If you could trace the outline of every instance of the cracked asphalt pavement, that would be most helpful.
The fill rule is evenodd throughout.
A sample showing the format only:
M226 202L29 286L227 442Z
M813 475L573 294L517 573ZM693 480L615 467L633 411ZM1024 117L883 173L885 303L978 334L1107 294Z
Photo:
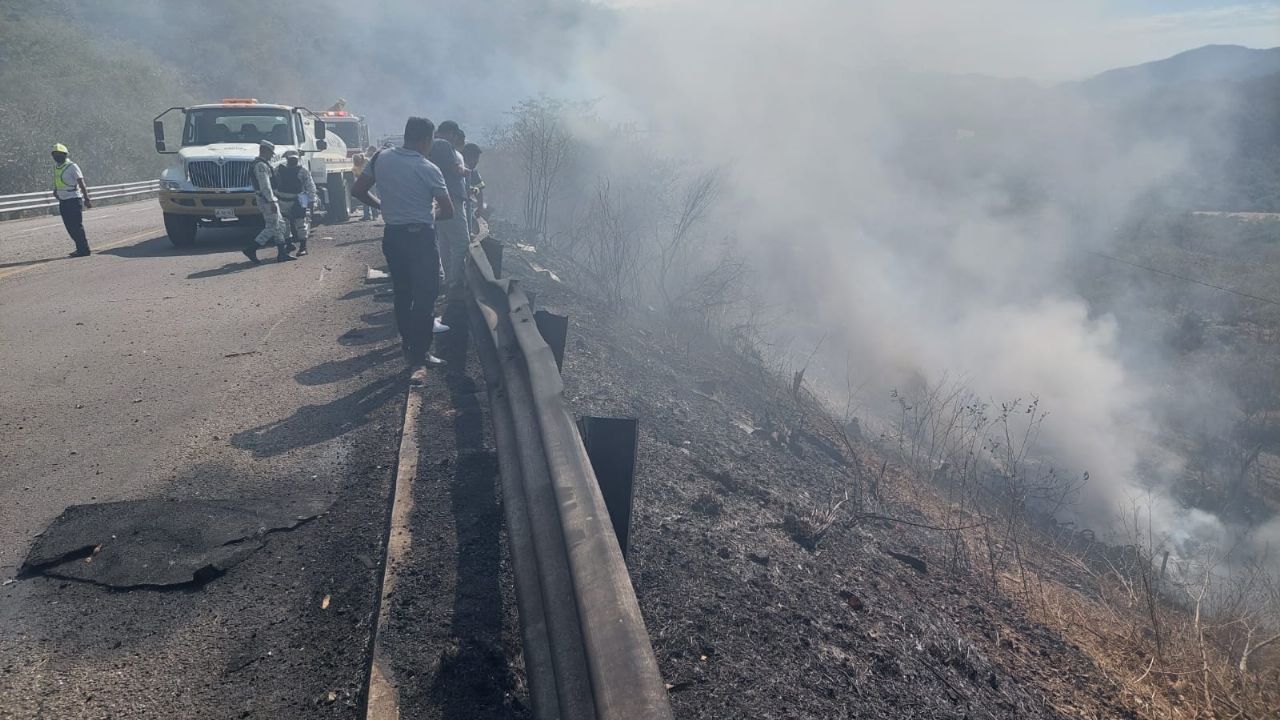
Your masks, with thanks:
M366 221L315 228L311 255L295 263L250 265L238 251L250 233L233 229L204 231L196 247L176 251L166 239L154 200L88 211L84 219L96 255L81 260L62 257L72 248L56 216L0 224L0 582L0 718L300 718L357 716L375 603L383 531L405 389L388 296L364 282L366 265L381 265L380 227ZM177 501L245 498L319 498L329 508L320 518L260 537L262 545L216 578L169 589L120 590L61 577L17 576L37 536L69 506L135 500L172 500L175 513L201 504Z

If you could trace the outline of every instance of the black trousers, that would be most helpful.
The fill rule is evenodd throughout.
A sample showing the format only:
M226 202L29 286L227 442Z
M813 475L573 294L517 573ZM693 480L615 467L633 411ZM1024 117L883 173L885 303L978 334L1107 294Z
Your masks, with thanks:
M65 227L69 235L74 242L77 252L84 253L89 253L89 247L83 223L83 215L82 202L80 198L72 198L70 199L60 199L59 204L59 211Z
M393 287L395 318L407 358L413 361L422 360L429 351L433 335L434 306L439 290L439 258L434 227L423 224L385 225L382 245Z

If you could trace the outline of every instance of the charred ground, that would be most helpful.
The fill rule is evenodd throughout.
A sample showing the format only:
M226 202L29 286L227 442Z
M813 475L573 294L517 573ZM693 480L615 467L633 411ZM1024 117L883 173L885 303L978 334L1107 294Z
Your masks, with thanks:
M985 717L997 718L1134 717L1121 689L1077 644L1036 620L1019 599L1007 596L952 562L948 536L924 510L937 504L864 438L846 446L845 438L808 399L790 397L791 387L758 359L729 348L680 344L654 317L610 315L552 274L563 267L544 250L508 248L505 270L535 292L538 306L571 316L564 372L567 401L578 414L640 417L641 434L629 565L633 581L678 717L826 718ZM854 513L841 498L853 473L875 478L877 512ZM778 417L787 414L802 421L781 433Z

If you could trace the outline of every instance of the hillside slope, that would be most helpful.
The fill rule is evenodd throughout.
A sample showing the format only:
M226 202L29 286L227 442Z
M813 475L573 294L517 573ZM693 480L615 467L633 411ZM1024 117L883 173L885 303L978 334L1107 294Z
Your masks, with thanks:
M598 304L558 279L569 272L553 253L508 247L504 269L536 294L536 306L571 316L564 372L567 400L578 414L639 417L641 434L629 568L677 715L692 718L889 718L938 717L1013 718L1134 718L1133 697L1074 640L1045 625L1023 600L991 585L975 558L955 551L954 536L926 511L939 502L869 441L846 439L809 398L799 397L757 358L726 347L681 342L645 317L621 318L600 313ZM855 509L854 476L870 479L861 512Z

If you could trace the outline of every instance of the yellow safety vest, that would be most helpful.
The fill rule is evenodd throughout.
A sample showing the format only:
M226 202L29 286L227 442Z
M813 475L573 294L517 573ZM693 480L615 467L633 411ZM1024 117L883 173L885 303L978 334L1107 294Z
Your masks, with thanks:
M63 174L65 171L72 163L68 160L59 166L55 166L54 181L56 190L66 190L69 186L63 181Z

